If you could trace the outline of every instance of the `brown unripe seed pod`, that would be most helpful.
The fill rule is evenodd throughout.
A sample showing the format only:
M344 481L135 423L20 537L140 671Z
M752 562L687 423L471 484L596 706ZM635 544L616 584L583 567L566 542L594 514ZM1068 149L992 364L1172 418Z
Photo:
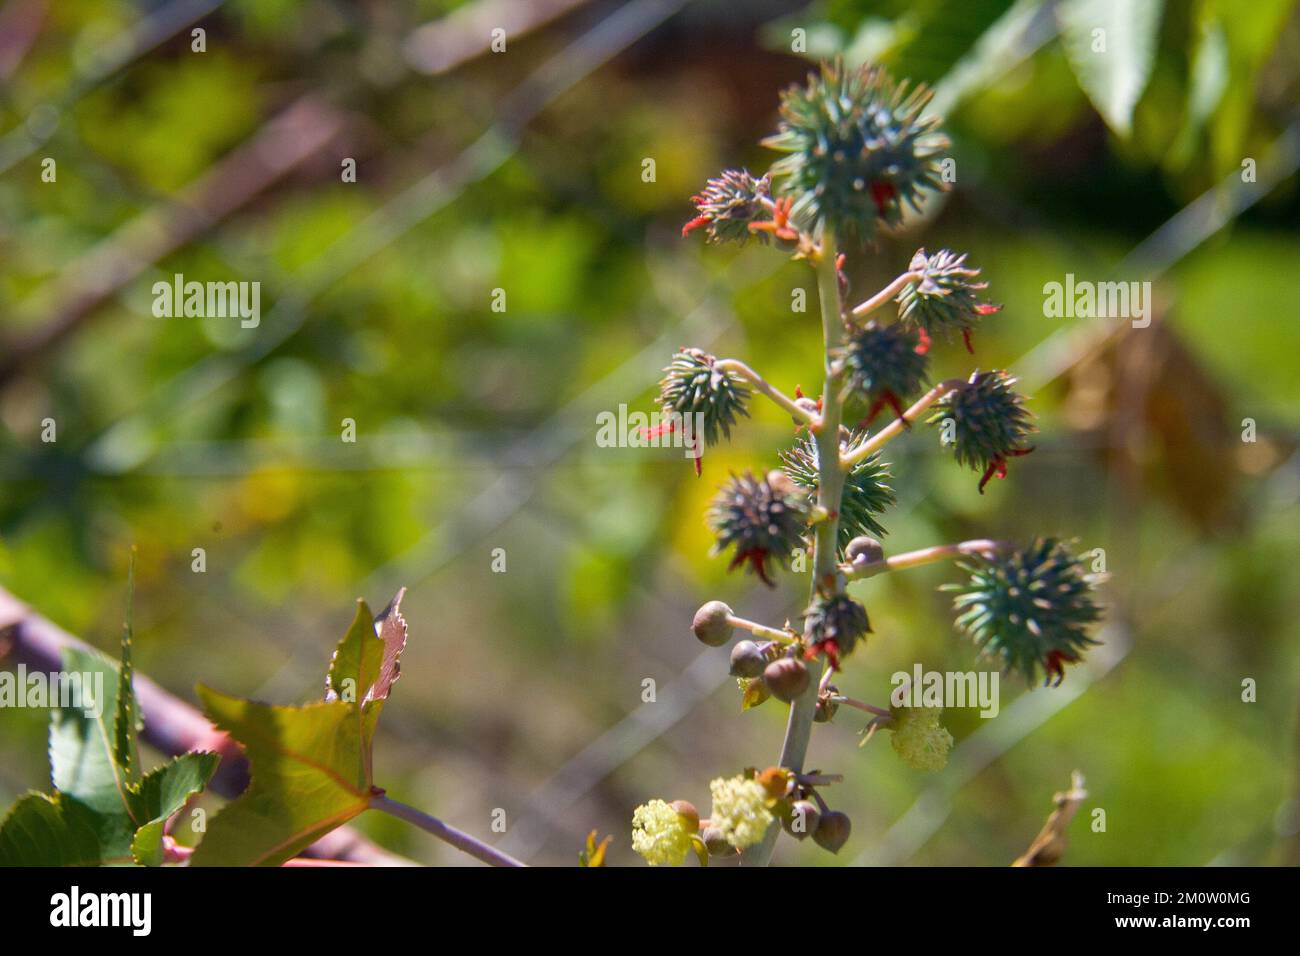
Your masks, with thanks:
M846 814L836 811L831 811L821 815L817 828L813 833L814 841L820 846L833 853L838 853L848 840L851 833L851 821Z
M727 620L733 613L731 608L723 602L714 600L706 603L699 608L693 619L692 629L696 637L706 645L717 647L724 645L731 639L734 630Z
M802 840L815 833L820 822L820 812L816 804L808 800L798 800L792 806L792 813L790 818L783 821L783 826L786 832L798 839Z
M694 805L687 801L683 800L678 800L669 804L673 810L688 821L688 829L692 832L698 831L700 822L698 811Z
M726 840L722 831L719 827L707 826L703 831L701 837L712 857L722 857L734 855L736 851Z
M884 559L884 552L882 544L876 539L866 536L859 536L852 539L845 548L845 555L850 563L875 563Z
M806 665L800 660L793 658L781 658L767 665L763 672L764 682L774 697L787 703L791 702L800 696L808 687L810 678Z
M820 694L814 710L814 722L823 723L833 720L839 705L831 699L836 690L832 687L828 687L825 693Z
M756 678L763 674L767 662L763 650L754 641L742 640L733 647L730 658L730 672L733 676L749 678Z

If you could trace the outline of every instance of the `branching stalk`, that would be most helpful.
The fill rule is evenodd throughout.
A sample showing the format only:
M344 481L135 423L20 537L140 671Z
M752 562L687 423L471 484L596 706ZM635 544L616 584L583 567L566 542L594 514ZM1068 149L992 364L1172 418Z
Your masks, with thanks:
M911 423L937 401L949 393L966 385L966 379L950 379L938 384L919 399L901 416L877 432L848 453L842 456L842 465L846 471L878 450L909 427Z
M714 368L735 373L750 382L756 389L788 412L798 421L812 425L818 417L811 411L801 406L769 383L758 373L744 362L736 359L723 359L715 362Z
M815 525L812 581L810 588L810 601L816 599L821 584L829 593L839 589L836 556L838 521L845 476L840 466L841 372L831 361L832 350L842 343L844 328L836 263L838 253L834 233L828 230L822 235L822 254L817 263L817 277L824 342L824 381L821 416L813 428L819 459L818 507L825 509L828 517ZM792 703L779 762L780 766L797 773L802 771L813 724L823 662L816 659L808 663L810 681L806 691ZM781 826L773 825L760 843L745 852L741 857L745 865L766 865L770 860Z
M899 294L910 283L920 281L922 277L918 272L906 272L894 279L890 284L868 299L853 308L851 313L854 318L862 318L877 310Z
M850 563L842 564L840 570L848 580L858 580L889 571L906 569L971 554L991 555L1008 546L1006 543L988 539L974 539L952 544L940 545L904 553L873 562Z

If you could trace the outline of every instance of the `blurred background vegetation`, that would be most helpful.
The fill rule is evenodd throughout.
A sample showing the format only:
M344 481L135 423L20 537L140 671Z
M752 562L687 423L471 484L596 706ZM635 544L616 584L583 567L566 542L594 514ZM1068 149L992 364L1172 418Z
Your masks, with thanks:
M945 716L958 744L948 769L929 776L903 767L882 738L861 749L852 713L816 730L810 764L847 775L832 801L853 816L854 836L839 858L783 840L776 859L785 863L1005 864L1023 851L1076 767L1090 789L1066 859L1073 864L1297 863L1300 319L1289 271L1297 254L1300 24L1293 0L815 2L424 0L8 0L0 5L0 584L70 631L112 649L123 617L128 551L138 545L136 668L191 701L195 682L279 703L312 699L358 595L379 607L403 584L412 638L378 744L377 775L395 795L483 835L495 807L508 813L502 846L535 862L571 864L588 829L614 834L610 862L630 863L631 808L654 795L708 803L708 779L776 760L785 712L774 703L742 715L723 652L702 651L687 630L694 608L712 597L771 624L800 613L806 584L787 575L770 593L711 560L703 510L729 469L768 468L791 439L788 419L759 402L732 444L707 455L700 480L678 451L596 447L598 412L652 408L659 369L682 344L744 358L787 391L820 377L817 312L791 313L791 290L814 287L806 268L762 247L711 248L679 238L693 192L725 165L766 169L778 91L836 50L936 85L957 162L957 189L848 267L861 297L900 273L917 246L967 251L1006 308L976 337L977 356L938 347L937 376L1002 365L1019 374L1042 426L1038 450L982 495L923 432L889 446L900 504L886 519L892 552L973 536L1061 535L1106 552L1106 642L1055 691L1004 683L1002 715L984 722L968 709ZM838 684L854 696L884 704L895 669L976 667L935 587L957 572L937 566L860 584L876 633ZM1043 285L1076 278L1153 280L1157 307L1152 328L1043 317ZM262 282L262 324L152 316L151 283L173 276ZM0 803L46 783L45 714L0 712ZM385 845L422 862L462 863L456 853L392 821L360 820ZM1097 22L1121 56L1087 55ZM506 53L487 49L495 26L507 28ZM1092 808L1106 809L1106 832L1089 832ZM207 573L191 572L192 548L206 549ZM339 441L343 418L357 422L356 444ZM43 158L57 160L57 183L41 182ZM1246 677L1258 682L1258 703L1240 701ZM657 681L657 703L641 703L644 678ZM357 160L357 183L340 181L346 157ZM57 443L40 441L44 418L57 422ZM206 30L206 53L192 52L192 28Z

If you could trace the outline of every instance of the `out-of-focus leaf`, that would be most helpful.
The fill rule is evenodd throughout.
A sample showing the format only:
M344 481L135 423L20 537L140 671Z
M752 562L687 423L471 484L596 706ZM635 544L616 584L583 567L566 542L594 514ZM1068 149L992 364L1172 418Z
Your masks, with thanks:
M329 669L326 701L302 707L274 706L228 696L202 686L197 689L208 717L243 746L250 764L251 782L247 790L215 816L192 859L192 865L224 866L277 865L289 859L311 843L365 810L372 794L372 743L380 712L399 673L399 658L407 637L407 625L399 610L403 589L376 619L361 600L352 625L338 644Z
M220 756L214 753L192 752L183 755L145 775L133 797L136 820L146 820L136 832L131 844L131 856L139 865L160 866L163 861L163 830L167 819L182 808L190 797L202 791L220 763Z
M94 866L102 861L100 830L95 814L80 803L62 794L30 793L19 800L0 823L0 867L23 866Z
M1120 136L1127 137L1131 132L1133 111L1150 77L1155 58L1163 0L1066 0L1057 8L1065 52L1081 86L1107 124Z
M364 811L369 804L371 783L368 763L363 753L363 738L372 734L378 710L369 708L364 716L367 732L358 735L356 711L360 705L341 701L320 702L302 707L273 706L227 696L200 685L198 692L208 718L242 744L250 762L251 782L247 790L212 819L203 840L190 861L193 866L277 865L293 857L312 842Z

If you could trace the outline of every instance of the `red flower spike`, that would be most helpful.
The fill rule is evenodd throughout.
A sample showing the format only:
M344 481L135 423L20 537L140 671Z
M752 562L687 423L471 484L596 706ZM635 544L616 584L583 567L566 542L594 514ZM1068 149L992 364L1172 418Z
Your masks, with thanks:
M884 217L886 205L897 197L897 190L892 183L881 181L873 181L870 185L870 191L879 215Z
M688 236L693 230L704 226L711 222L711 217L706 215L701 215L692 219L683 226L681 234L684 237Z
M917 327L918 337L918 343L914 350L916 354L921 355L927 354L931 346L932 342L931 338L926 330L922 327Z
M1008 452L1006 456L999 456L991 460L981 479L978 487L979 493L983 495L986 484L995 476L1000 479L1005 479L1007 472L1007 457L1022 457L1032 452L1034 447L1019 449Z
M749 551L738 553L734 556L728 567L728 572L732 571L746 563L748 563L757 576L770 588L775 588L775 582L768 576L766 566L768 553L761 549L754 549Z
M775 202L774 206L773 221L753 222L749 224L748 229L752 232L766 232L773 235L777 238L788 241L798 241L799 233L789 225L789 218L793 203L793 198L787 197Z
M1059 686L1064 678L1064 664L1078 662L1078 655L1060 650L1052 650L1046 656L1043 662L1045 673L1044 686ZM1052 683L1052 676L1056 678Z

